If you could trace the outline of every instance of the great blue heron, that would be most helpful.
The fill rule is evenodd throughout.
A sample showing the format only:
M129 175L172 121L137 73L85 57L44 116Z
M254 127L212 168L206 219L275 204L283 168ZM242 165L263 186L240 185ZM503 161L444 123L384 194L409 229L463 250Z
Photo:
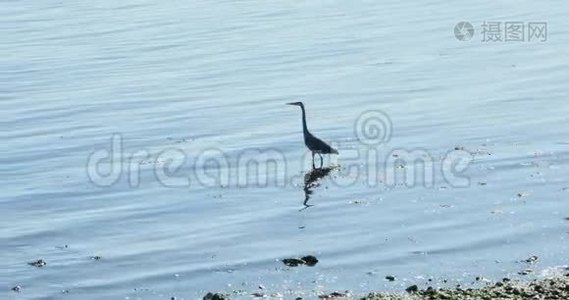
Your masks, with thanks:
M323 159L321 154L338 154L338 151L327 144L310 133L307 127L306 116L304 105L302 102L294 102L286 104L291 105L300 106L302 113L302 120L304 140L306 146L312 153L312 162L314 168L314 158L315 154L318 154L321 162L321 167L323 164Z

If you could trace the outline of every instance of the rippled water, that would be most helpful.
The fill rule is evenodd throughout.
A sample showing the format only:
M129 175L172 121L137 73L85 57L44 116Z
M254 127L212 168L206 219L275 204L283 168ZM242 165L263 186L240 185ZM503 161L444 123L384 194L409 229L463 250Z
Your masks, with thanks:
M478 274L495 280L531 267L536 275L549 268L566 264L569 205L569 109L568 100L569 42L565 2L484 1L467 5L436 1L417 4L396 1L345 3L325 1L274 3L251 1L176 1L165 3L144 0L115 2L5 1L0 4L0 112L2 121L0 221L0 299L171 299L197 299L208 291L252 293L262 284L265 292L310 298L322 292L347 289L357 294L372 291L402 291L407 285L431 279L470 283ZM431 185L395 183L388 178L399 168L412 172L421 168L411 162L393 164L394 154L420 150L440 166L449 152L474 158L463 174L471 180L467 187L455 187L437 168ZM283 103L301 100L306 104L311 131L340 149L340 156L329 164L341 166L311 184L305 207L304 175L311 170L302 141L299 109ZM481 43L480 25L485 21L548 22L548 41ZM371 147L359 141L354 127L362 112L381 109L393 125L389 141ZM113 161L114 174L123 167L115 184L90 179L89 155L110 149L113 134L123 142ZM248 167L239 163L245 152L272 149L287 168L275 171L262 159L259 173L247 173ZM453 26L460 20L470 21L478 31L470 42L459 42L453 35ZM287 268L278 259L313 254L321 261L314 267ZM42 258L49 264L36 269L26 263ZM538 255L538 264L529 266L519 260ZM256 185L258 178L269 178L267 186ZM394 283L383 280L386 274L398 277ZM377 160L366 160L365 155L377 153ZM19 294L9 290L15 285L23 287ZM107 161L99 166L103 172L110 169Z

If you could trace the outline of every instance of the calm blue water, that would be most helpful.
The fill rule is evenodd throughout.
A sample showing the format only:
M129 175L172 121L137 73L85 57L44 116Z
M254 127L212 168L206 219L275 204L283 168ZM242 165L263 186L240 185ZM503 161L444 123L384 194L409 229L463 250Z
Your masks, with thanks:
M110 1L3 1L0 6L0 117L2 123L0 221L0 299L198 299L210 290L245 297L263 286L266 294L280 293L287 299L299 296L309 299L327 291L350 290L356 295L374 291L401 291L410 284L449 278L451 284L472 282L477 275L496 280L531 267L533 277L567 263L569 200L569 84L569 33L565 1L484 1L467 5L436 0L424 3L319 1L278 3L251 1L175 1L167 3L131 0L118 3ZM325 163L342 166L313 184L309 207L305 209L304 176L311 169L302 139L299 109L283 103L302 100L306 104L311 131L340 149L340 155ZM547 22L548 41L480 42L483 21ZM391 121L390 139L372 147L359 141L354 127L362 112L381 109ZM412 173L422 168L411 161L393 163L395 154L417 150L436 166L431 184L405 184L389 177L400 169ZM449 152L471 163L455 176L469 178L469 183L458 187L439 170ZM111 147L113 133L123 140L112 161L99 163L100 173L94 173L88 157ZM312 254L321 260L315 267L286 268L278 259ZM453 28L458 21L471 21L477 31L471 41L461 42L453 36ZM250 172L242 157L259 161L260 170ZM49 264L41 269L26 264L41 258ZM537 255L539 263L529 266L518 261ZM386 274L398 277L394 283L383 280ZM23 290L18 294L9 290L18 284ZM262 154L249 151L269 149L273 152ZM107 171L112 175L92 178ZM375 161L365 157L377 153Z

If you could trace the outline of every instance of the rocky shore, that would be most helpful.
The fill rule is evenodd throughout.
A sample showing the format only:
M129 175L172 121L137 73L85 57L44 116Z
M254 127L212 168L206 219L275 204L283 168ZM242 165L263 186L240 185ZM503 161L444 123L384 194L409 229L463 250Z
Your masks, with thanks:
M366 296L358 295L354 295L347 291L343 292L335 292L319 295L318 299L339 299L382 300L492 300L496 299L511 300L523 300L527 299L538 300L564 300L569 299L569 274L552 278L542 279L529 281L513 280L506 278L498 282L492 283L487 283L484 287L470 288L463 288L459 287L449 288L444 288L428 287L421 289L415 285L409 286L404 294L371 293ZM203 299L206 300L228 300L232 298L231 295L217 294L208 293ZM259 293L251 295L253 299L265 298L266 299L286 299L281 295L268 296ZM300 297L290 299L304 300Z
M504 299L517 299L515 300L529 299L542 300L569 299L569 273L564 276L560 276L553 278L529 281L513 281L505 278L500 282L495 283L479 288L438 288L428 287L422 290L418 289L416 286L409 289L407 295L371 294L366 296L361 300L437 300L442 299L451 300L481 300Z

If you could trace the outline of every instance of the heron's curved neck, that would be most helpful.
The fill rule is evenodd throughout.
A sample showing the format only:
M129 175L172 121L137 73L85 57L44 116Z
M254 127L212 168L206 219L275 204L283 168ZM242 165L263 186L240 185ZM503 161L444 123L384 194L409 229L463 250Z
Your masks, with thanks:
M308 131L306 119L306 115L304 106L300 106L302 111L302 118L303 128L303 132L305 135L308 134Z

